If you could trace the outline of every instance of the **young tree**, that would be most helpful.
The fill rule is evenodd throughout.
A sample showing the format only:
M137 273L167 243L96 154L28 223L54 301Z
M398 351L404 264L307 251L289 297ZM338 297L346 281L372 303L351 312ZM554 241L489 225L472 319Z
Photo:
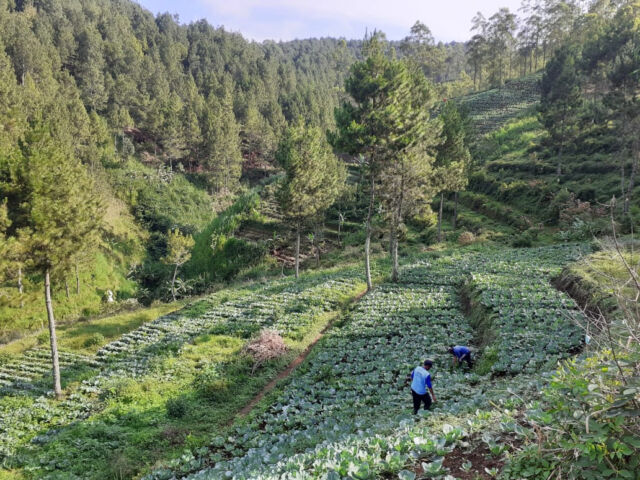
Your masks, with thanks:
M92 241L102 222L102 207L93 187L93 183L86 170L70 153L70 147L57 142L51 137L47 128L40 127L29 132L21 147L21 155L13 162L15 191L19 193L21 201L14 214L14 227L20 228L25 250L29 252L29 266L44 276L44 295L49 327L55 395L59 398L62 394L61 390L55 319L51 295L50 279L53 272L66 270L70 258L79 251L84 250Z
M162 262L168 265L173 265L174 267L171 284L171 292L173 301L176 301L175 286L176 278L179 267L185 264L191 257L191 251L195 243L194 239L189 235L184 235L176 228L168 232L167 243L167 252L166 256L162 258Z
M299 277L299 257L301 230L304 223L310 219L321 214L334 203L343 188L346 177L346 168L333 153L323 133L317 127L306 127L300 122L286 130L276 152L276 158L285 173L285 177L280 185L277 196L280 207L284 215L294 225L296 232L295 263L295 277Z
M440 116L443 126L443 141L438 148L436 164L440 195L440 203L438 217L438 242L442 241L442 215L444 196L444 191L453 191L456 195L456 204L454 214L454 230L457 219L457 193L466 187L468 182L467 171L471 157L467 143L465 120L454 101L447 101Z

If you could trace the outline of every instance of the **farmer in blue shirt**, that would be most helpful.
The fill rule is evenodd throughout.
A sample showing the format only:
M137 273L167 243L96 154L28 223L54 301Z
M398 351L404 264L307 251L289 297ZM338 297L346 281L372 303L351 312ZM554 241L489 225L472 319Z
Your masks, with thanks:
M471 369L472 365L471 352L469 348L465 346L455 345L457 346L452 346L448 349L448 353L453 354L453 363L454 369L458 363L462 364L465 360Z
M424 403L424 409L428 410L432 403L432 397L435 403L436 398L432 388L431 377L429 371L434 363L430 360L425 360L423 364L425 366L417 366L411 373L411 389L412 393L414 414L417 414L421 404ZM430 397L427 391L427 387L432 395Z

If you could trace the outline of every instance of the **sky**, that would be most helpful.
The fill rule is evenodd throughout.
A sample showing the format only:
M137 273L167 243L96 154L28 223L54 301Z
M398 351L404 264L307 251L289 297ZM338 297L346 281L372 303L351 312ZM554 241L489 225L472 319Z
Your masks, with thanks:
M466 41L472 36L469 32L472 17L480 10L487 18L504 6L517 13L522 0L302 0L136 0L140 4L155 14L167 12L178 15L182 24L205 18L214 26L223 26L228 30L241 33L245 37L256 41L271 40L287 40L314 37L344 37L348 39L362 39L366 30L378 29L386 33L389 39L398 40L405 37L416 20L420 20L430 28L437 42Z

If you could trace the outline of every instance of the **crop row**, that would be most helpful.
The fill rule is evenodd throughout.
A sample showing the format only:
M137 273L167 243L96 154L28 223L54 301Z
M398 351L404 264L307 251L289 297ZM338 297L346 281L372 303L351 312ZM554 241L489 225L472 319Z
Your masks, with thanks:
M359 287L357 278L350 269L337 272L304 278L296 285L289 279L236 291L218 292L209 298L210 305L206 312L193 318L179 313L171 314L144 325L102 348L94 358L61 353L62 365L78 366L81 359L88 366L96 368L94 376L82 382L64 402L55 401L51 395L32 388L33 382L41 382L23 374L36 357L43 367L36 375L42 375L47 364L47 350L30 351L2 366L9 372L24 376L24 384L13 383L13 389L6 389L4 396L0 396L0 464L13 464L18 448L38 449L38 445L51 439L60 427L88 416L101 408L100 395L112 380L141 376L153 372L153 367L169 355L178 355L182 347L199 335L210 332L248 337L255 331L266 326L278 329L286 336L300 336L315 316L336 308L341 301Z
M574 245L556 248L515 250L485 254L470 253L435 259L423 259L404 269L401 284L384 284L365 296L340 327L332 330L317 347L309 362L302 367L267 411L236 427L232 436L215 439L211 446L175 461L167 469L155 471L148 479L165 479L179 477L201 465L203 469L189 478L201 480L224 478L243 479L378 478L383 474L397 473L449 443L440 432L421 431L419 439L408 432L415 427L410 414L410 395L404 376L426 356L435 359L434 386L438 399L434 415L463 414L488 407L489 400L500 404L508 388L538 390L537 375L521 375L517 378L482 376L472 372L447 371L450 359L446 349L451 343L471 343L474 333L460 310L456 289L470 274L504 276L518 272L504 287L534 293L528 280L536 277L536 287L548 286L549 277L563 264L575 258L579 251ZM519 339L517 317L498 310L506 335ZM515 359L522 346L516 341L504 345L503 357ZM558 315L571 303L559 295ZM515 291L504 293L507 299L527 299ZM436 461L426 466L443 474ZM406 470L402 478L413 478Z
M472 331L461 312L454 286L462 279L457 271L435 265L439 278L438 284L431 284L425 277L430 273L426 267L410 267L404 271L411 283L382 285L363 297L341 327L333 329L323 340L309 362L297 373L274 404L264 413L245 425L237 427L233 436L215 439L210 450L189 462L188 469L197 462L210 467L194 475L194 479L216 479L223 478L246 479L341 478L368 471L370 478L388 468L400 471L410 459L411 451L398 452L394 449L405 440L387 438L386 434L397 433L398 425L412 426L410 396L405 380L408 373L427 356L434 358L434 387L440 400L450 412L461 410L460 399L466 406L483 404L482 392L468 389L465 372L445 373L443 367L449 363L445 347L452 342L470 342ZM148 478L171 478L176 472L170 469L156 472ZM438 441L431 438L430 448L435 449ZM411 450L422 448L412 442Z

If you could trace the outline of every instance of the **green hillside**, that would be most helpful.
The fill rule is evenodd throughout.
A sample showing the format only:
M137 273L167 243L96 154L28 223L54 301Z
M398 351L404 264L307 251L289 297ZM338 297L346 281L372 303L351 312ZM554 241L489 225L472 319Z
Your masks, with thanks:
M403 38L391 40L376 27L359 40L326 37L286 41L254 41L203 20L184 23L171 13L154 14L132 0L0 0L0 480L640 480L640 245L636 237L640 214L640 1L525 0L517 14L504 7L487 18L477 12L467 42L437 42L428 26L418 19ZM422 364L433 382L430 407L414 411L419 389L410 380ZM289 6L259 5L265 26ZM457 346L471 349L466 363L456 356ZM309 7L295 6L303 22Z

